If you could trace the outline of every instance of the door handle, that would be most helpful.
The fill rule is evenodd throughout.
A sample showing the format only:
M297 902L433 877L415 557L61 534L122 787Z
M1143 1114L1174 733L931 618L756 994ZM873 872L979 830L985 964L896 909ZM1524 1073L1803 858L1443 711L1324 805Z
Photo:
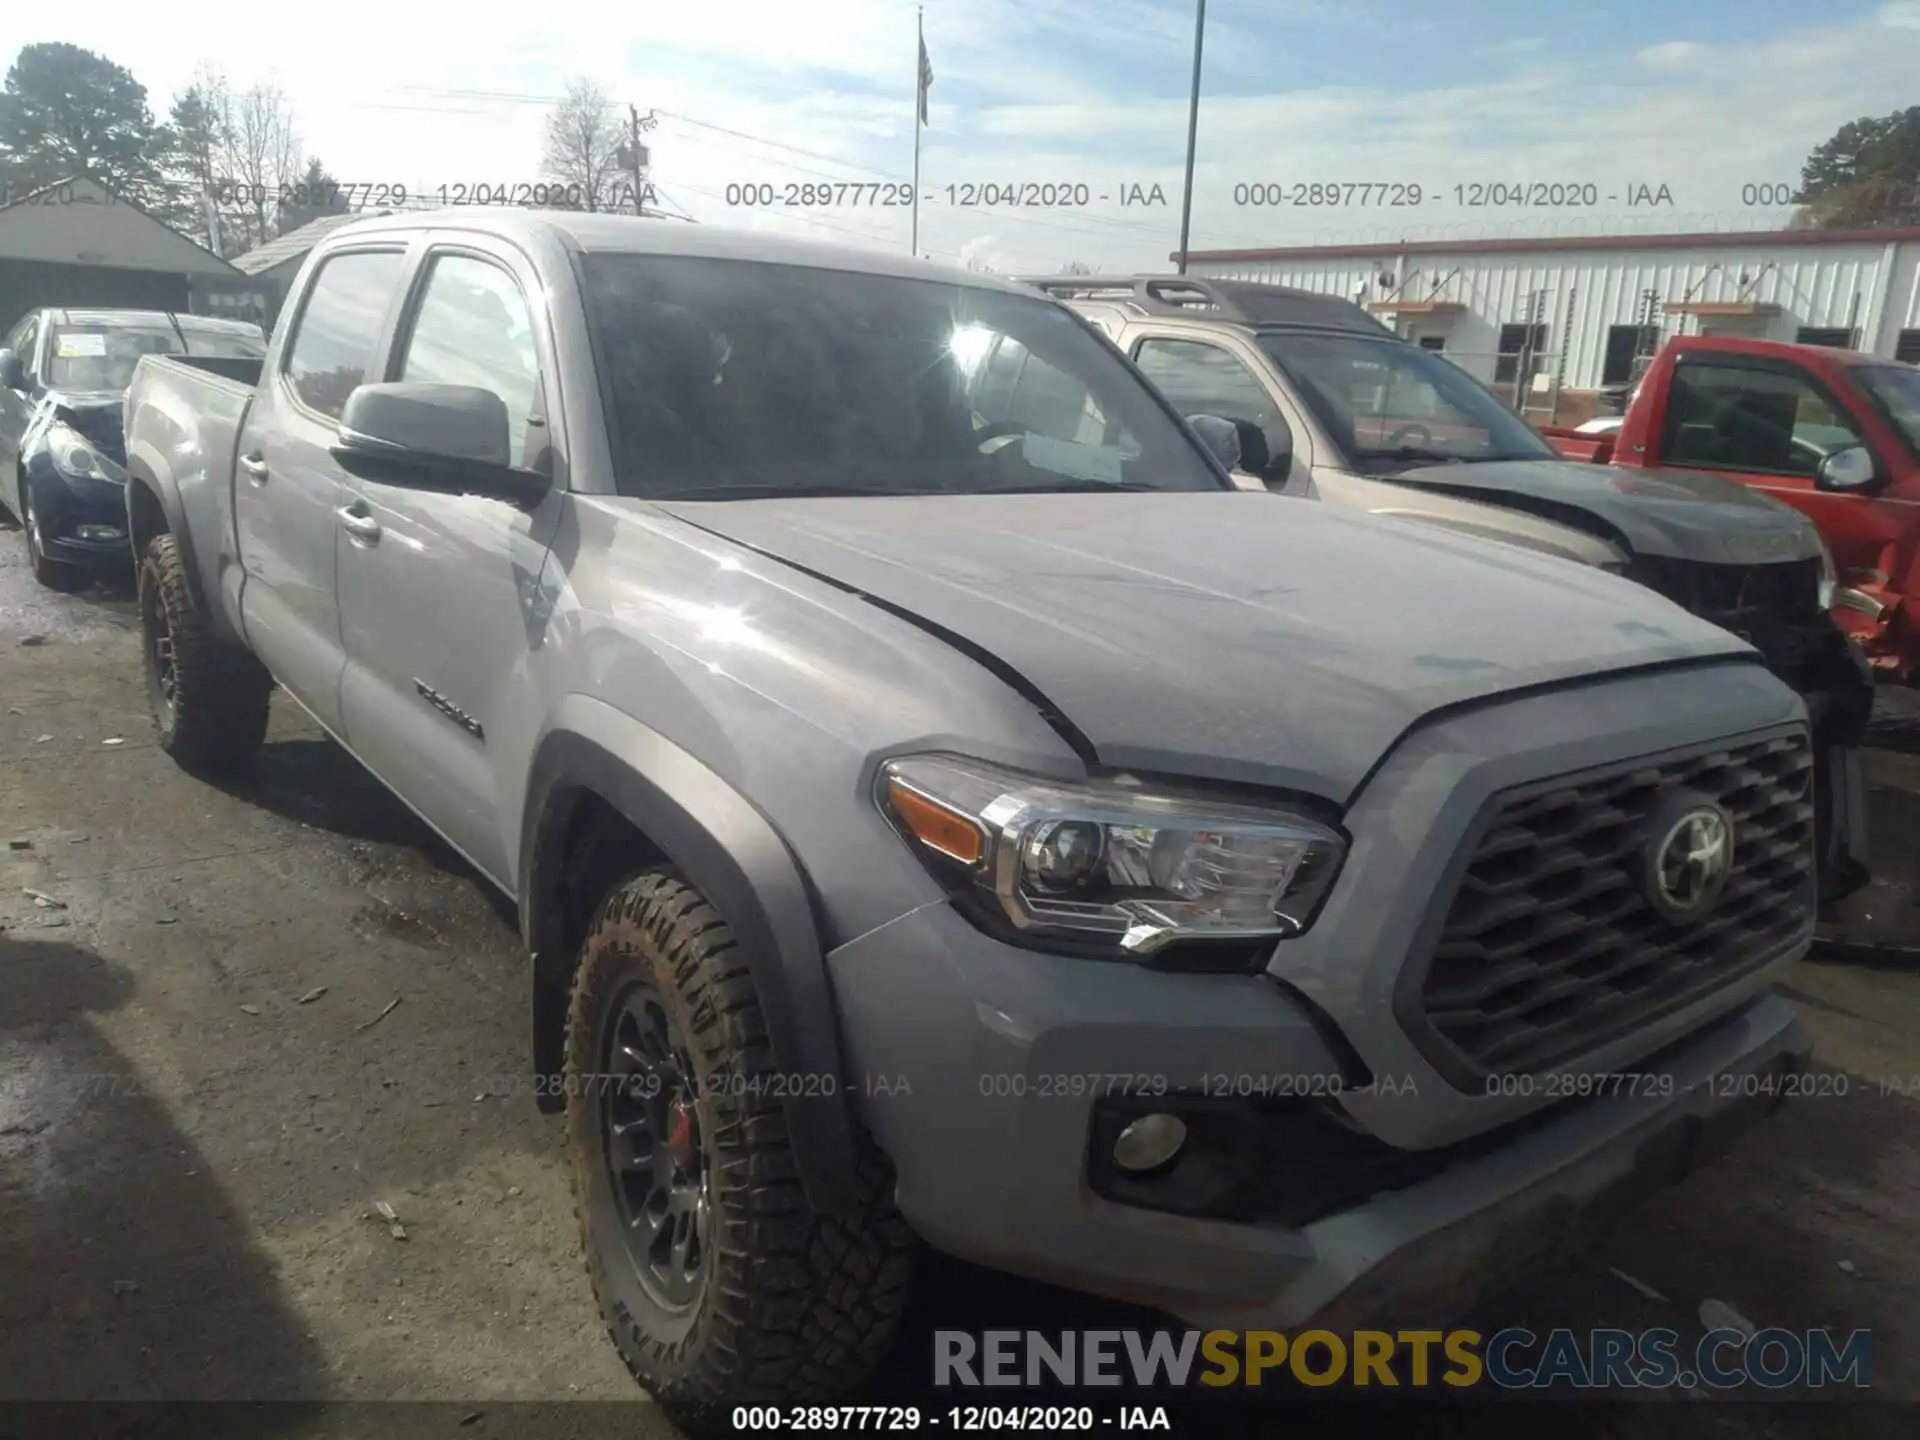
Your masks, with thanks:
M257 453L241 457L240 466L251 481L257 485L266 483L268 476L268 467L261 455Z
M336 513L342 527L357 544L368 545L377 543L382 533L381 524L369 515L361 512L354 504L337 508Z

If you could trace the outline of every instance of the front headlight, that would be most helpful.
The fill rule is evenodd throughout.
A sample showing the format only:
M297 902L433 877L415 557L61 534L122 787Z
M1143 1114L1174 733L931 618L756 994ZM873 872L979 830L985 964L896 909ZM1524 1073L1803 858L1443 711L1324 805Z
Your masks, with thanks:
M127 477L122 467L97 451L83 435L65 424L54 424L47 430L47 444L56 467L65 474L82 478L93 478L123 483Z
M1143 959L1177 942L1282 938L1306 931L1340 869L1347 842L1333 826L1295 810L1153 791L1122 779L1058 782L955 756L926 754L890 761L879 771L877 800L900 834L956 894L1030 938Z

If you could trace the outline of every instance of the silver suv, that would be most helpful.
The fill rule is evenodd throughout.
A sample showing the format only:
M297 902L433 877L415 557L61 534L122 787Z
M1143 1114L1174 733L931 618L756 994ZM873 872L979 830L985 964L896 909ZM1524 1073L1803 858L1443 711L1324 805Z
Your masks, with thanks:
M1560 1244L1570 1214L1602 1214L1675 1177L1768 1106L1808 1045L1772 981L1806 947L1814 918L1807 712L1743 643L1619 578L1468 538L1428 537L1236 487L1142 375L1061 307L1023 288L906 260L632 218L465 211L374 219L334 230L305 262L257 376L174 358L143 359L129 397L127 517L138 548L148 688L161 745L192 768L236 767L259 746L275 681L519 905L540 1095L564 1116L585 1248L614 1342L638 1379L691 1428L724 1429L732 1407L841 1395L860 1383L894 1332L921 1244L1212 1324L1273 1324L1436 1304Z

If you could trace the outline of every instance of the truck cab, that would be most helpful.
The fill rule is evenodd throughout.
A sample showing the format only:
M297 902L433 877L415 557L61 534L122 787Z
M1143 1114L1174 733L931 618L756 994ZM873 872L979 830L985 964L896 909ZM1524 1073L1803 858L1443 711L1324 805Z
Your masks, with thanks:
M1732 480L1792 505L1817 524L1836 569L1835 617L1863 646L1877 675L1910 683L1920 676L1920 368L1865 354L1783 342L1713 337L1676 337L1659 353L1639 385L1615 434L1594 436L1553 428L1545 433L1567 456L1634 470L1694 473Z

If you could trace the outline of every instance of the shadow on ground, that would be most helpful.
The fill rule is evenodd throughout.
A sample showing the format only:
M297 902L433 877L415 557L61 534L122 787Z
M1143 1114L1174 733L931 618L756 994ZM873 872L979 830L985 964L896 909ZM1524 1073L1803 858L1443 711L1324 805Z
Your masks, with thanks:
M15 1400L243 1399L322 1394L325 1389L319 1358L210 1167L91 1019L127 1003L135 990L131 974L77 945L0 936L0 1399Z

